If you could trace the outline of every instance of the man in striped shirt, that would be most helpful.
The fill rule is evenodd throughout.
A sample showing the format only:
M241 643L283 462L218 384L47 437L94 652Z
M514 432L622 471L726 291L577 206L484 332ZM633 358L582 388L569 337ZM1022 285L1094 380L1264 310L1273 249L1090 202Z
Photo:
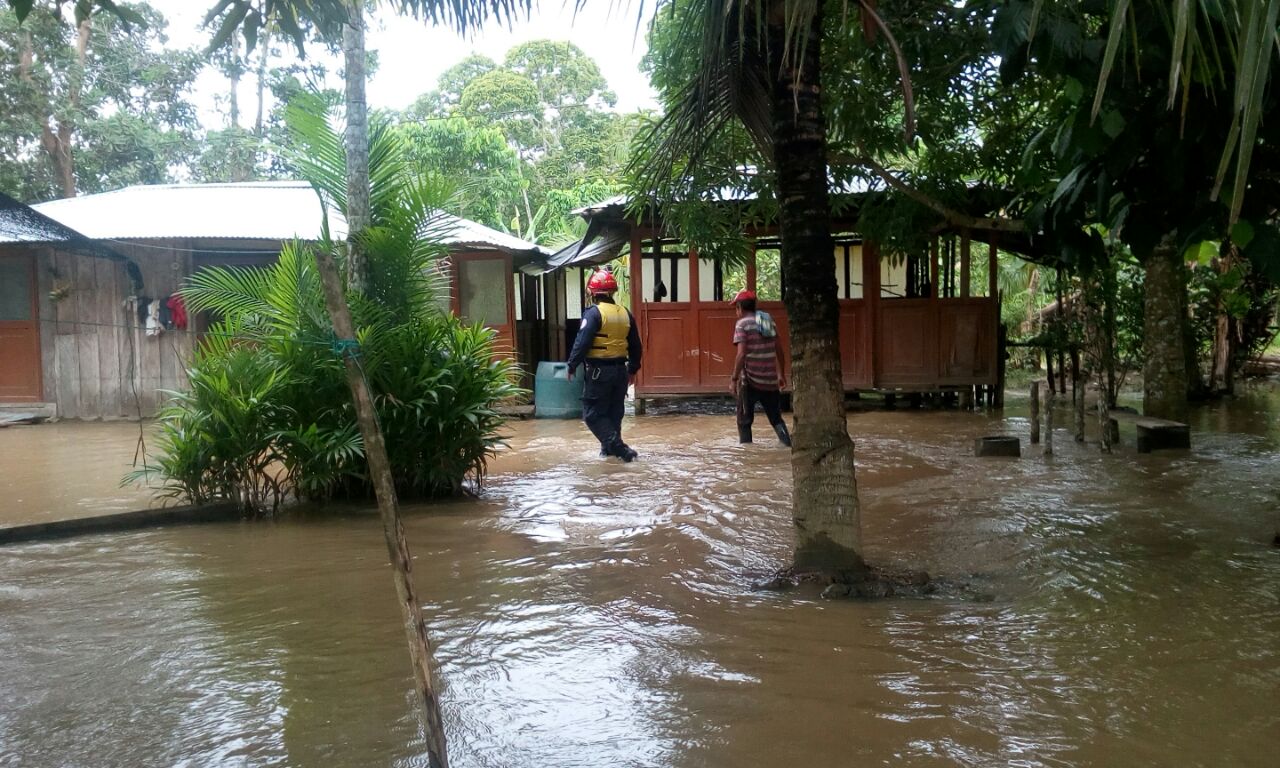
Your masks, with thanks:
M777 338L776 326L768 313L756 309L757 296L753 291L742 290L732 300L738 311L733 340L737 350L733 373L731 388L737 399L737 423L740 443L752 443L752 426L754 419L755 404L759 402L782 445L790 447L791 441L790 434L781 414L780 391L785 385L782 354Z

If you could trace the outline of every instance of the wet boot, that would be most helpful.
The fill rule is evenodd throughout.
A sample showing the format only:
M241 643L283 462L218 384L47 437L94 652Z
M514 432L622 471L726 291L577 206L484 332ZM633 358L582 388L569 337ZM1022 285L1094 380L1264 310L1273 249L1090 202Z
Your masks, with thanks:
M748 444L753 442L752 430L750 426L738 425L738 435L740 444Z
M789 448L792 444L791 438L789 431L785 422L780 422L773 425L776 434L782 445Z
M631 462L637 457L638 453L624 443L616 436L614 436L607 447L607 455L615 456L627 463Z

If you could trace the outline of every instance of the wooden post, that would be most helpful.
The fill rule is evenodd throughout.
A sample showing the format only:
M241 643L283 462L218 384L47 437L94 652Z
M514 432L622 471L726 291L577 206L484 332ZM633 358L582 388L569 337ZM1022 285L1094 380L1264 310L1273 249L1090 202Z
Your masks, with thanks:
M1046 401L1045 412L1044 455L1049 456L1053 455L1053 441L1055 396L1054 383L1049 381Z
M1083 394L1081 389L1080 370L1080 358L1079 349L1073 347L1070 353L1071 371L1071 381L1073 402L1079 394L1082 398Z
M1098 413L1100 432L1101 437L1100 446L1103 453L1111 453L1112 447L1112 437L1111 422L1107 403L1107 399L1104 393L1099 393L1103 396L1098 397Z
M959 408L962 410L968 411L973 409L973 388L970 386L966 386L961 389L959 393Z
M990 236L989 245L988 288L988 297L992 299L996 298L998 291L998 250L996 237L996 233L992 232Z
M637 325L643 344L648 345L648 338L646 320L644 309L645 305L643 277L643 256L640 229L633 227L631 233L628 267L629 271L631 310L634 321ZM641 396L646 384L646 372L643 367L636 375L633 391L637 404L637 415L643 415L644 402Z
M929 265L930 269L930 299L936 300L940 297L939 284L940 273L939 264L939 241L938 237L933 237L930 242L929 249L930 261Z
M996 306L997 330L997 354L996 358L997 380L994 390L992 403L995 408L1003 408L1007 374L1006 369L1007 343L1007 327L999 321L1000 313L999 308L1000 304L998 300Z
M960 295L964 298L970 297L971 293L971 235L970 230L964 228L961 232L960 247Z
M1052 389L1055 385L1054 370L1053 351L1051 346L1045 346L1045 355L1046 377L1048 386Z
M1075 419L1075 442L1085 442L1085 399L1083 390L1077 386L1073 386L1073 395Z
M1030 444L1038 444L1040 440L1040 381L1032 381L1030 384Z
M385 445L369 388L358 359L358 350L350 350L343 354L348 383L352 393L358 423L364 440L366 457L374 486L393 572L417 688L418 699L423 713L429 764L432 768L448 768L446 745L438 697L435 691L431 670L432 650L412 579L412 561L399 513L397 497ZM332 254L317 248L316 259L324 290L326 304L339 342L352 342L355 337L354 325Z
M879 312L881 293L880 255L877 242L867 240L863 242L862 257L863 300L866 308L866 321L869 327L866 338L869 339L869 347L867 351L871 362L871 384L873 388L878 385L880 368L879 341L880 327Z

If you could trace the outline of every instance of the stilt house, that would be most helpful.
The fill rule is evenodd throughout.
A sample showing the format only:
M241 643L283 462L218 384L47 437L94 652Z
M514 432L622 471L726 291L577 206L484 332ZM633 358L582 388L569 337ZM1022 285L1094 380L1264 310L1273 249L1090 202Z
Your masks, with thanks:
M938 233L927 252L887 257L874 243L847 229L834 238L833 258L840 309L840 341L844 385L847 392L929 393L950 391L995 392L1003 374L995 239L976 243L968 231ZM632 313L638 320L645 349L644 365L634 388L638 399L728 393L735 355L732 336L736 313L728 302L741 287L757 291L760 307L776 318L783 346L787 346L787 313L782 301L787 287L779 267L777 231L766 229L752 234L752 252L745 264L732 265L699 255L679 241L663 236L662 224L640 224L627 217L625 199L614 199L579 211L588 222L588 237L552 256L550 267L568 272L570 284L576 275L625 255L624 272Z

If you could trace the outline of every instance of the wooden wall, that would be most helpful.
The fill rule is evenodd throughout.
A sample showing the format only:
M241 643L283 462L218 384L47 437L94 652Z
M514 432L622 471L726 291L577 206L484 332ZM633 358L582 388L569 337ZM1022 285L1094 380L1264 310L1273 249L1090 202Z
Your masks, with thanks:
M193 347L193 334L175 329L151 338L145 335L134 308L125 304L133 292L123 263L60 250L55 247L40 247L37 262L45 400L56 404L59 418L116 420L146 418L155 414L165 397L161 390L181 388L186 382L185 367ZM113 250L136 261L142 271L145 295L157 300L175 292L193 265L189 253L164 247L113 244ZM184 248L190 243L175 240L168 245Z

